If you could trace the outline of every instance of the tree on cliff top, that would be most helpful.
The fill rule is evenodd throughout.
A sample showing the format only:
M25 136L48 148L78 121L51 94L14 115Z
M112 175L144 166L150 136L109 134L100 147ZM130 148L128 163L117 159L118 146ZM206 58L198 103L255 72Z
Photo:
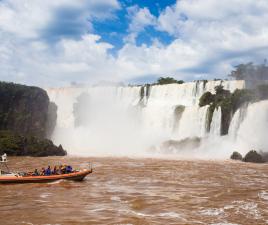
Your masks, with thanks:
M174 83L181 84L185 82L181 80L177 80L171 77L160 77L157 81L156 85L157 84L163 85L166 84L170 84Z
M266 64L266 59L263 64L257 65L253 64L255 63L250 62L246 64L240 64L236 66L235 65L235 70L233 70L229 76L232 77L237 80L268 80L268 67Z

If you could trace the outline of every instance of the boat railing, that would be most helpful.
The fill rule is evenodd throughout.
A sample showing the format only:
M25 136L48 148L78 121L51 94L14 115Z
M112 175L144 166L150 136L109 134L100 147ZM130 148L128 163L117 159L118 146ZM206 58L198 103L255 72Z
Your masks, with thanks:
M7 158L7 154L5 153L1 156L0 160L1 158L0 163L0 175L4 174L5 173L2 169L3 166L7 171L7 173L10 173L9 166L8 168L7 162L8 162Z
M90 161L88 164L89 166L89 170L92 171L93 171L93 165Z

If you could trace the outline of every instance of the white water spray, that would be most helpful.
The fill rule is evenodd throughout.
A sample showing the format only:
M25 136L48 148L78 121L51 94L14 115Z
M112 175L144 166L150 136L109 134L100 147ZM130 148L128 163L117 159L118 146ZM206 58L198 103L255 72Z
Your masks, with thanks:
M56 128L53 137L53 141L58 144L62 144L67 150L69 154L88 155L116 155L139 156L149 154L147 151L152 145L157 145L169 139L180 140L187 138L199 137L203 138L202 146L189 154L194 154L198 156L205 155L210 158L218 157L228 157L231 151L243 149L247 151L251 148L266 148L266 144L261 144L253 140L249 142L242 139L248 135L245 130L248 130L254 121L253 111L257 108L263 111L263 115L258 117L261 122L257 123L255 129L259 129L258 126L265 130L259 123L264 123L266 118L267 112L265 103L261 102L249 106L243 114L241 108L234 116L230 126L230 135L220 138L221 112L220 108L215 111L212 120L210 133L206 133L206 126L207 106L202 108L198 107L199 99L205 91L214 92L215 86L222 84L224 88L232 92L236 89L242 89L245 85L244 81L210 81L206 83L202 82L193 82L182 84L159 85L151 86L149 92L145 87L141 97L142 87L109 87L69 88L47 89L48 93L51 100L57 104L58 108L58 116ZM82 102L82 106L80 110L83 116L80 124L76 126L75 104L83 93L87 94L88 98ZM177 127L174 130L174 109L179 106L185 106ZM258 134L260 138L264 135Z

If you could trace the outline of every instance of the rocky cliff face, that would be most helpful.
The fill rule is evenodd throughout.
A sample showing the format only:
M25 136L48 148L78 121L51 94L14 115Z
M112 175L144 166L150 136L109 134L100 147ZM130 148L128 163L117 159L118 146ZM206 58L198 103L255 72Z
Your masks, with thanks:
M31 136L35 139L34 143L38 152L39 143L44 142L46 137L50 137L54 129L56 123L57 113L56 115L57 107L55 104L50 102L46 91L37 87L32 87L11 83L0 82L0 131L10 131L3 136L5 136L4 141L9 140L8 145L0 143L0 152L7 150L4 148L11 148L11 144L16 142L12 142L15 136L18 137L25 137L27 142ZM16 149L20 151L19 155L22 154L27 155L31 155L25 148L30 145L24 145L22 140ZM49 149L53 148L52 154L56 153L58 147L54 146L53 143L49 143L48 148L41 148L40 151L45 151L49 154ZM59 154L63 154L63 148L59 149ZM17 155L16 150L13 155ZM40 155L46 155L45 152Z
M39 137L44 138L46 134L47 115L49 103L49 99L45 91L39 88L35 87L29 87L22 85L0 82L0 130L11 130L17 133L25 135L33 135Z

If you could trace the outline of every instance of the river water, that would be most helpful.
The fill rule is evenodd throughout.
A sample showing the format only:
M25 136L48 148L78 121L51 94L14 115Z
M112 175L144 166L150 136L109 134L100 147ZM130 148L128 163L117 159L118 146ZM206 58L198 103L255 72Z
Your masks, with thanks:
M10 166L15 170L30 170L56 164L65 163L71 164L75 167L86 167L89 161L94 163L94 172L87 177L83 182L61 181L44 184L26 184L0 185L0 225L7 225L26 224L33 225L53 225L106 224L123 225L174 224L268 224L268 164L261 165L228 161L185 161L150 159L111 158L48 157L42 158L19 157L10 158Z

